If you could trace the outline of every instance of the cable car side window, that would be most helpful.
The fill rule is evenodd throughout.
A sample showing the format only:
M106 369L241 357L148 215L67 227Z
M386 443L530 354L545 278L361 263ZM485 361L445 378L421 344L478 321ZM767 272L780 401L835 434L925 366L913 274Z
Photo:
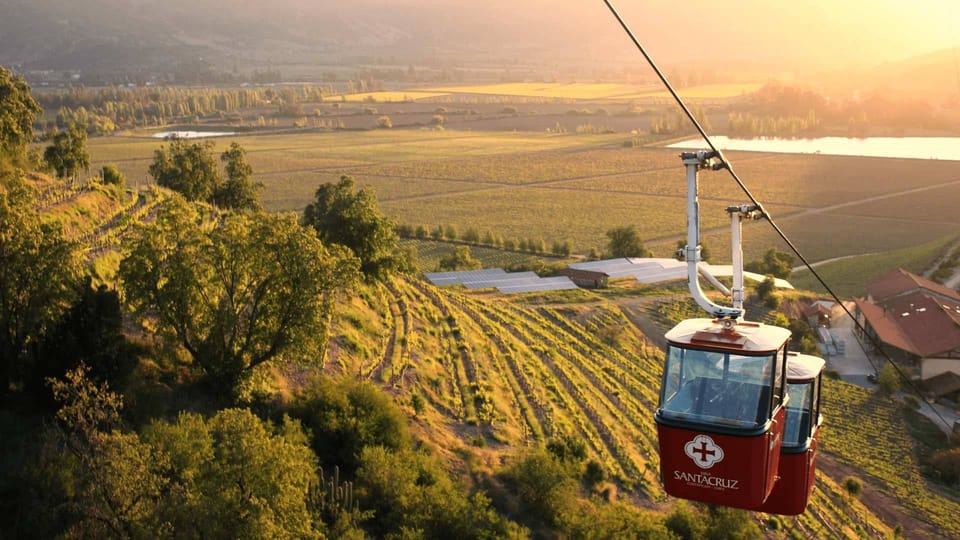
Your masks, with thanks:
M709 351L679 347L670 345L668 351L664 372L663 392L661 398L661 413L665 418L726 426L733 428L755 428L761 426L771 417L771 384L774 379L774 372L778 372L782 382L782 367L778 370L779 355L773 354L757 356L743 355L730 352Z
M813 413L813 399L815 392L814 381L805 381L801 383L791 383L787 385L789 398L787 407L783 441L783 446L802 446L811 435L811 421Z

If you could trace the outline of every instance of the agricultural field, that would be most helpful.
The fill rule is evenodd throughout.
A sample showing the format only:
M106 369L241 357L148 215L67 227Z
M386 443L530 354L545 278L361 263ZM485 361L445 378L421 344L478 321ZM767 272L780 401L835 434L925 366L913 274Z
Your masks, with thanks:
M572 100L591 100L595 101L606 100L637 100L647 98L670 98L669 94L658 84L586 83L577 83L511 83L469 86L440 87L423 89L424 92L442 92L452 94L473 94L499 96L515 96ZM695 86L680 89L679 93L684 97L694 99L707 99L718 100L739 97L756 91L763 85L759 83L744 83L742 84L711 84Z
M815 268L818 273L842 299L866 295L866 284L894 268L901 268L920 275L933 265L939 256L947 250L957 239L955 232L943 238L922 244L880 253L861 255L830 262ZM790 279L791 283L797 288L819 292L825 292L812 274L805 269L794 272Z
M357 102L405 102L435 98L449 95L445 92L412 90L410 91L382 91L347 94L329 97L331 101Z
M604 248L607 229L632 224L657 256L670 256L685 232L684 171L675 151L652 146L626 147L627 134L595 134L394 129L388 130L247 134L215 139L218 152L234 140L245 147L257 181L264 183L263 202L270 211L300 211L312 198L317 186L348 174L377 194L381 207L398 222L409 225L471 227L505 237L543 239L546 243L571 241L574 253L585 254L592 248ZM731 152L729 157L743 180L811 262L851 255L887 252L926 244L956 233L958 220L950 204L960 196L960 162ZM748 201L727 174L720 171L701 174L702 237L717 262L729 261L726 206ZM115 161L136 187L150 183L146 171L154 150L164 142L140 137L102 137L89 141L93 166ZM746 260L758 258L769 248L787 249L765 222L744 225Z

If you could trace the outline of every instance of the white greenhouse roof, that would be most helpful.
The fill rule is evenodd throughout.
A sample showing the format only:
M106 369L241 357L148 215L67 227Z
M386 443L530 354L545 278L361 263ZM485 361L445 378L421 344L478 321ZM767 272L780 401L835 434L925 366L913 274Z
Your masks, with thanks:
M565 276L542 278L533 272L519 272L509 273L500 268L495 269L473 270L469 271L428 273L424 276L436 286L461 285L469 289L495 288L502 293L507 294L542 291L574 289L578 288L575 283Z
M642 283L649 284L667 281L683 280L687 279L687 267L685 262L667 258L621 258L570 264L570 268L595 271L606 273L612 278L632 277ZM700 267L715 277L727 277L732 276L732 265L712 265L701 262ZM744 272L744 278L759 282L764 280L765 276L750 272ZM785 288L792 289L793 287L788 281L776 278L775 283L778 288Z

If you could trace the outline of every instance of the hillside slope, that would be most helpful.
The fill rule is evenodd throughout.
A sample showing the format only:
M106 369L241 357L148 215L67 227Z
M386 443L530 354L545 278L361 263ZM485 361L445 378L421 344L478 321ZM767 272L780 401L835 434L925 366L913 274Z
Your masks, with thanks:
M495 293L439 289L415 277L399 277L381 285L368 285L341 300L324 369L334 375L364 378L382 386L409 415L409 423L418 440L444 459L451 469L480 485L496 485L496 473L525 450L568 435L584 442L589 458L600 465L607 480L601 487L606 496L667 513L675 503L661 489L654 417L663 353L634 325L637 315L676 298L651 296L657 292L620 289L602 294L578 291L506 298ZM896 403L839 381L827 381L824 393L825 430L822 439L825 455L809 510L797 518L753 515L769 537L888 537L901 524L907 537L960 536L960 503L924 479L903 414ZM120 240L135 222L151 219L151 208L166 195L162 189L123 194L91 182L72 187L42 176L31 177L41 194L41 212L64 223L71 236L85 244L90 262L108 276L119 258ZM848 474L865 480L865 494L859 502L850 498L841 484ZM284 377L278 384L295 386L296 378Z
M487 293L461 292L439 289L418 280L403 279L354 299L339 318L329 370L361 375L384 384L407 409L418 434L459 469L484 477L524 448L567 434L585 440L591 458L600 462L626 501L666 509L672 504L660 485L654 415L663 354L625 317L623 302L580 296L572 303L528 305ZM809 510L797 518L776 517L777 527L801 537L875 537L891 534L894 526L903 525L908 538L941 534L960 535L960 504L925 485L904 420L895 403L838 380L827 382L823 411L828 423L822 439L827 463L841 465L822 468ZM863 479L871 496L852 501L840 483L851 473ZM427 403L419 412L413 409L414 395ZM771 528L769 518L757 513L756 520Z

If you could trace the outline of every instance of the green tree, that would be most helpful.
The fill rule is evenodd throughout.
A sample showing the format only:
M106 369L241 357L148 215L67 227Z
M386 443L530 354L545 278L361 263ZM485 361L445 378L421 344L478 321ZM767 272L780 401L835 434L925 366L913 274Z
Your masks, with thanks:
M612 258L637 257L648 257L652 254L643 246L635 227L631 225L616 228L608 230L606 234L608 238L608 256Z
M77 300L52 328L46 334L40 346L32 385L38 390L42 389L44 379L61 377L69 370L82 363L89 367L90 374L94 380L121 383L134 366L134 349L128 343L123 333L123 319L118 292L101 285L94 288L92 280L89 276L80 288Z
M154 451L168 459L170 487L158 512L159 518L179 536L214 538L316 538L322 536L312 515L310 502L311 488L317 481L317 461L306 442L306 437L299 423L288 418L277 428L245 409L225 409L208 420L197 414L182 413L174 424L159 420L147 427L142 438Z
M75 179L81 169L85 171L89 171L89 154L86 147L87 137L86 129L81 124L73 124L66 130L55 134L52 139L52 144L44 150L44 160L56 173L57 178L68 178Z
M525 517L535 523L540 523L566 531L572 526L571 522L578 513L578 483L574 478L570 467L550 452L542 450L534 450L508 468L503 474L506 483L520 500Z
M775 308L779 305L779 299L776 292L776 285L775 278L771 275L767 275L756 287L756 291L757 297L765 303L768 307Z
M54 471L73 514L66 536L83 537L147 538L158 530L160 525L155 518L161 495L168 483L158 472L166 463L149 446L142 444L136 434L122 433L119 413L123 405L121 398L105 384L95 384L90 380L86 366L81 365L62 380L50 379L55 399L63 404L56 415L57 423L44 446L41 461L48 470Z
M20 382L29 377L33 366L33 360L29 351L35 348L47 331L68 308L76 294L80 268L76 245L63 237L59 223L42 219L36 211L36 200L32 190L19 173L0 181L0 396L9 392L11 383Z
M960 447L957 448L947 449L939 451L932 456L930 462L934 469L939 473L942 480L948 484L955 484L960 483Z
M878 389L883 393L887 395L891 395L897 392L901 386L901 377L893 363L887 362L880 370L877 381Z
M369 279L383 279L403 263L396 250L398 240L393 222L380 211L374 193L366 188L355 190L355 182L350 176L342 176L338 183L324 183L317 189L314 201L305 208L302 222L315 230L319 239L326 244L336 244L348 248L360 259L362 272Z
M31 88L20 75L0 66L0 156L5 156L16 162L21 161L27 146L33 139L33 126L37 117L43 110L31 94Z
M363 449L371 445L399 451L409 445L410 439L407 430L405 416L390 397L369 383L346 379L338 381L322 376L313 379L306 389L297 397L289 413L304 423L312 434L311 445L323 463L339 465L347 475L352 475L358 466Z
M450 271L478 269L482 267L481 263L472 257L471 251L468 246L456 246L453 252L440 258L438 265L440 271Z
M794 260L792 256L786 253L770 248L764 255L762 260L748 262L744 267L745 270L765 275L771 275L777 278L786 279L790 277Z
M707 525L702 515L698 512L690 505L683 501L678 501L670 515L666 518L665 525L670 531L682 540L697 540L704 537Z
M169 150L162 146L154 152L154 158L148 170L149 174L154 178L158 185L177 191L189 201L211 201L221 183L221 177L216 160L213 155L214 143L210 141L189 143L186 139L175 138L170 143Z
M161 332L183 346L216 387L232 392L258 366L278 357L303 361L323 360L329 321L337 291L350 286L356 281L358 262L341 248L324 246L310 230L300 226L292 215L230 214L213 230L201 223L197 209L175 196L162 203L154 223L144 227L120 265L120 274L125 294L140 315L155 314Z
M322 524L315 518L312 489L316 486L318 465L299 423L285 417L278 428L244 409L225 409L208 419L194 413L182 413L175 422L155 421L140 434L122 431L119 413L124 403L105 385L91 383L84 366L67 374L65 381L52 380L53 393L63 405L57 414L57 425L42 458L44 468L58 480L64 499L56 507L72 513L66 537L154 538L159 537L254 538L322 538Z
M704 538L711 540L750 540L762 538L763 534L756 523L751 518L751 514L745 510L728 507L710 505L709 510L709 518Z
M526 536L520 528L501 517L491 508L489 499L479 492L470 496L443 471L434 460L423 454L407 451L392 451L382 447L372 446L363 450L356 479L362 507L372 509L374 517L369 528L373 537L414 538L453 538L474 539L497 538L521 538Z
M101 170L101 176L105 184L116 185L122 188L126 188L126 177L115 164L110 163L103 166Z
M217 186L213 198L217 205L223 208L242 209L258 211L262 209L260 194L264 184L252 180L253 168L246 162L246 152L238 143L232 142L229 149L221 154L220 159L225 165L226 181Z

